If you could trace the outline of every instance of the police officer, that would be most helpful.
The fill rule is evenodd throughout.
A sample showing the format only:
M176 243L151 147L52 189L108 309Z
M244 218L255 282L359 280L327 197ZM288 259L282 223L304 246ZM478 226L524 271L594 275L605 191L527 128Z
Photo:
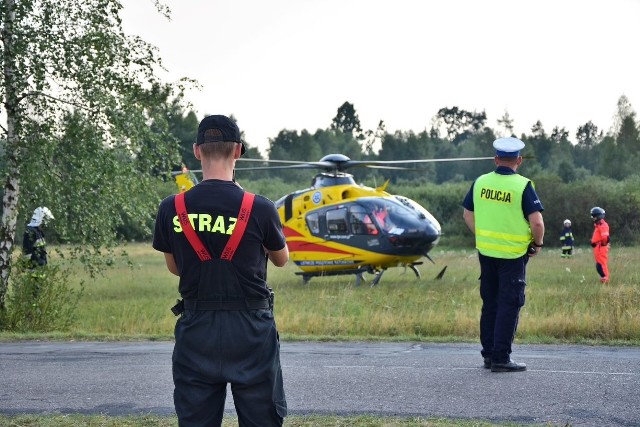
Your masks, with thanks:
M55 218L48 207L37 207L34 211L30 221L25 228L23 239L23 256L30 262L31 267L44 266L48 263L46 242L45 238L44 229L48 222Z
M475 235L481 272L480 281L480 294L483 302L480 323L480 335L485 368L490 368L492 372L526 371L526 364L511 360L512 344L517 328L519 312L525 302L526 268L529 257L535 256L542 249L544 236L543 207L530 180L515 172L522 162L520 151L526 145L518 138L508 137L495 140L493 145L496 150L494 161L497 167L494 172L481 175L472 185L463 202L463 217L468 227Z
M593 247L593 251L596 264L596 269L600 277L600 283L608 283L609 279L608 260L608 254L610 246L610 239L609 226L604 219L605 215L605 210L600 207L593 207L590 212L594 225L594 231L591 240L591 246Z
M273 203L264 197L246 192L233 181L235 161L246 151L238 128L232 120L222 115L207 116L200 122L193 150L196 158L202 162L203 180L188 191L164 199L158 209L152 247L164 253L168 270L179 277L179 289L182 299L172 310L179 315L175 328L175 343L173 357L174 403L180 426L221 426L228 383L230 384L240 426L281 426L287 411L280 363L279 340L273 314L273 298L266 281L267 259L277 266L284 266L288 260L288 252L279 216Z
M563 223L563 229L560 235L561 247L562 252L561 257L566 258L571 258L574 245L574 239L572 231L572 224L569 219L565 219Z

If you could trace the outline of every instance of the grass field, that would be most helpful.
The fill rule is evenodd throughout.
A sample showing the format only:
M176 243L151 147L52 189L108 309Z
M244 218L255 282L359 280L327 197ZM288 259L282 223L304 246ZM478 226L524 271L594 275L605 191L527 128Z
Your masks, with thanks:
M276 319L283 340L374 340L477 341L480 304L478 285L479 267L475 250L454 250L436 248L431 254L436 266L427 261L419 267L423 276L419 279L409 270L394 268L387 270L377 286L355 285L355 275L314 278L305 286L291 263L282 269L269 266L269 282L276 292ZM546 250L530 261L528 269L526 303L522 311L517 338L518 342L536 342L609 343L635 345L640 344L640 270L634 261L640 258L640 248L613 247L610 258L611 282L605 286L599 283L590 248L578 248L572 259L561 259L559 250ZM178 297L177 278L166 270L163 256L150 248L150 244L135 244L125 247L134 266L129 267L123 258L103 276L90 280L79 270L72 275L75 282L86 281L76 318L70 331L48 334L53 338L128 340L133 339L171 340L175 318L169 310ZM434 278L445 265L447 269L441 281Z

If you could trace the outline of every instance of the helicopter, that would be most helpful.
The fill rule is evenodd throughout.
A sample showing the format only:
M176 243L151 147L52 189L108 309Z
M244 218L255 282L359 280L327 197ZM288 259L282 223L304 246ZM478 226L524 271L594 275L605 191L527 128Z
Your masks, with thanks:
M275 204L280 216L291 259L301 271L296 272L306 285L313 277L355 274L357 286L364 280L364 273L374 274L371 286L377 285L385 271L392 267L402 267L410 269L417 277L421 277L417 266L424 263L419 260L424 257L436 264L428 254L438 243L442 234L441 225L431 213L417 202L401 195L394 195L386 191L389 181L375 188L357 184L352 174L345 171L354 167L407 170L417 170L406 166L418 163L494 159L490 157L385 161L355 161L342 154L328 154L316 162L251 159L238 159L244 162L277 163L282 165L235 168L235 171L277 169L320 169L313 179L310 187L290 193L277 200ZM197 181L192 172L183 167L182 172L175 175L180 191L185 191ZM442 278L446 269L446 265L435 278Z

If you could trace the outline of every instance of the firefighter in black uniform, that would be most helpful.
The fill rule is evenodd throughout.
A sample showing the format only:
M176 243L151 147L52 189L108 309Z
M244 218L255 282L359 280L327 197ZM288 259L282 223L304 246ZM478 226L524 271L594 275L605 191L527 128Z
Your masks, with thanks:
M31 267L43 266L48 265L47 248L43 229L49 221L54 219L53 213L46 207L37 207L34 211L30 221L25 228L23 239L23 256L29 261Z
M264 197L246 192L232 180L235 162L246 151L235 122L224 116L216 115L204 118L199 126L193 155L202 163L203 181L188 191L165 199L159 204L152 247L164 253L167 267L170 272L180 277L178 289L183 299L171 310L180 315L175 326L175 343L173 357L174 403L180 426L221 426L228 383L231 387L240 426L281 426L287 411L279 353L279 339L273 314L273 294L266 283L267 259L277 266L285 266L289 256L279 216L273 203Z

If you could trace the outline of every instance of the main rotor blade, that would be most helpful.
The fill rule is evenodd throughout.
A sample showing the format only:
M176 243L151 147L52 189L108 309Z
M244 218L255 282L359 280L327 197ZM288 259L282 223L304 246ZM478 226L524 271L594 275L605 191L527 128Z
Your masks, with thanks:
M476 157L454 158L424 159L393 160L387 161L363 161L351 160L344 156L340 157L347 159L337 161L333 159L323 161L309 162L290 160L275 160L263 159L241 158L237 161L268 164L273 163L284 164L286 165L268 166L244 167L235 168L236 171L247 170L291 169L323 169L326 171L343 171L352 167L366 167L378 169L420 171L421 169L413 167L394 166L397 165L403 165L444 162L485 160L491 160L495 157ZM191 172L202 172L199 170L191 170ZM171 172L176 175L182 172Z
M246 162L252 162L271 163L275 163L296 164L307 164L311 162L302 161L286 160L276 160L264 159L242 158L242 157L236 160Z
M342 165L345 169L346 167L365 166L380 166L402 164L434 163L439 162L467 161L484 160L493 160L495 157L468 157L464 158L450 158L428 159L417 159L403 160L381 161L358 161L354 160L350 161L346 164Z
M325 168L329 168L333 169L332 165L324 165L320 166L316 164L304 163L305 164L300 164L284 166L267 166L251 167L247 167L235 168L236 171L240 171L263 170L274 170L279 169L277 170L288 169L312 169Z

